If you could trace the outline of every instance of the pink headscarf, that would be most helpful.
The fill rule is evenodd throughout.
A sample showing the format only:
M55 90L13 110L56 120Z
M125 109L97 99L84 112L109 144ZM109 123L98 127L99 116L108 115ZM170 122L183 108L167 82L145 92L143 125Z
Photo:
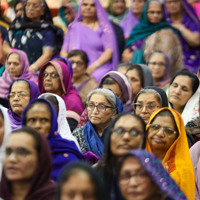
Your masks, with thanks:
M36 83L37 85L37 75L29 71L29 62L26 54L24 51L15 49L12 49L10 53L8 54L5 65L5 70L3 73L2 77L0 77L0 98L4 98L7 99L7 94L8 96L9 89L11 85L14 80L21 79L30 80ZM21 75L18 77L14 77L10 76L9 72L7 70L7 61L9 57L12 53L16 53L19 55L21 64Z

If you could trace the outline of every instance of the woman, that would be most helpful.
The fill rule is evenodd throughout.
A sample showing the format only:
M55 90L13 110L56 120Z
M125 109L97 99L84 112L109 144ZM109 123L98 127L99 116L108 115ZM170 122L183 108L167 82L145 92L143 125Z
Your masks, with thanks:
M169 89L167 93L168 93L168 100L172 108L173 108L178 111L181 115L184 121L185 126L189 120L190 121L199 113L195 111L199 109L195 107L200 105L199 104L199 99L200 91L199 80L197 76L191 72L185 69L182 70L178 71L173 77L170 83Z
M78 12L76 17L73 23L69 27L65 37L61 52L61 56L67 57L69 51L76 49L82 50L86 52L89 58L89 65L86 71L89 75L93 75L95 79L99 82L102 78L104 74L110 71L115 69L118 63L118 53L117 51L115 35L112 28L105 11L98 0L82 0L80 4Z
M37 71L47 62L48 62L55 52L58 51L60 43L62 43L62 39L63 35L62 31L57 29L52 23L52 19L50 11L46 4L44 0L27 0L25 7L25 13L23 17L20 17L14 20L10 26L9 31L9 36L3 46L5 54L9 53L11 48L16 48L25 51L28 57L29 61L31 65L29 69L33 72Z
M161 160L162 164L184 193L189 200L194 200L195 190L195 180L193 168L188 146L186 133L185 130L183 120L178 112L172 109L164 107L157 110L152 114L146 127L148 132L146 150L150 152L155 154L157 158Z
M138 57L133 53L137 50L141 50L145 38L149 36L155 32L162 29L172 28L166 21L164 16L163 13L163 9L162 5L159 1L155 0L149 0L151 1L147 1L145 5L141 15L139 24L137 24L131 32L130 36L126 43L126 48L123 54L124 56L123 61L127 62L131 61L135 64L134 59L135 56Z
M12 130L10 125L10 121L7 111L8 110L4 108L4 107L0 105L0 179L1 181L2 167L2 163L4 156L5 149L5 145L7 138L11 132Z
M113 199L113 190L115 185L114 180L114 170L118 160L127 153L131 150L141 148L145 148L146 140L146 135L145 124L143 120L139 116L128 113L121 113L114 118L111 122L108 130L106 135L105 146L103 155L96 168L95 168L97 172L100 176L102 183L105 187L104 188L107 198L104 199Z
M49 62L41 68L38 79L38 85L41 93L49 92L52 93L56 94L63 98L64 101L66 106L67 112L67 117L71 130L75 129L80 119L80 116L83 111L83 107L81 99L77 92L72 83L70 70L66 63L59 61L55 61L55 60Z
M7 98L10 86L14 80L21 79L30 80L36 83L37 85L37 77L34 73L30 72L29 71L29 62L26 53L23 51L15 49L12 49L8 56L7 57L5 65L5 70L0 78L0 100L5 107L8 107L8 102Z
M125 200L138 199L143 200L147 199L160 200L168 199L177 200L186 200L186 197L174 181L166 171L163 167L158 159L154 155L147 152L143 150L133 150L121 158L117 166L117 181L121 190L121 194Z
M150 87L145 87L145 88L140 90L137 95L135 99L134 104L135 113L141 117L145 122L147 124L152 113L159 108L164 107L168 107L168 101L167 96L164 90L155 86L148 86Z
M184 62L184 67L191 71L195 73L197 73L198 69L200 65L200 47L199 49L200 43L200 23L198 18L194 10L191 6L187 1L188 0L178 0L172 3L171 2L170 0L165 0L165 4L167 21L174 27L179 30L179 37L181 44L183 52Z
M4 166L0 188L0 198L8 200L13 200L17 198L25 200L42 200L46 199L51 200L55 200L56 185L51 179L51 156L48 144L44 137L35 131L27 127L23 127L19 129L12 132L8 139L6 143L6 148L4 162L3 164ZM12 155L15 154L15 156Z
M83 155L80 152L76 145L73 141L62 138L58 132L57 133L58 128L57 117L54 109L48 101L44 99L38 99L31 101L27 107L25 109L22 116L22 125L25 125L38 131L46 137L49 143L53 159L53 162L52 179L56 181L61 171L64 166L65 165L73 161L79 160L80 159L84 159Z
M170 81L169 76L169 70L170 64L169 57L164 53L160 51L154 51L149 57L148 62L147 62L150 69L152 73L152 75L155 81L157 87L162 88L167 85Z
M103 152L103 143L105 136L106 129L108 128L109 123L115 115L122 112L123 110L123 104L118 98L112 91L107 89L100 88L94 90L89 93L87 97L86 106L88 117L88 121L85 125L78 128L74 130L72 134L74 135L79 143L81 150L82 153L86 153L86 152L90 151L97 155L97 156L101 157L101 156Z
M9 102L9 107L8 112L11 124L11 126L13 130L19 128L21 125L21 116L24 109L29 102L33 99L37 98L40 94L38 87L34 82L25 80L23 79L17 79L19 80L15 80L10 87L8 96Z
M73 195L73 199L79 198L79 197L83 199L98 200L104 200L104 191L102 190L102 186L99 180L99 178L92 167L88 164L83 162L76 162L78 163L73 163L67 166L63 171L59 179L58 186L58 200L71 200Z
M144 7L146 0L131 0L131 1L128 14L127 14L121 22L120 25L124 32L124 35L125 39L129 39L128 38L132 30L135 26L135 25L139 23L139 19Z

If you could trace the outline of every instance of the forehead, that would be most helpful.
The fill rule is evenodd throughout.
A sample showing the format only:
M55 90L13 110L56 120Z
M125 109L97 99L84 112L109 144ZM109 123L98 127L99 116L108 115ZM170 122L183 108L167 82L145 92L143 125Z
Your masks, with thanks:
M133 157L128 157L123 163L120 171L122 172L125 171L137 171L141 169L145 169L143 167L137 158Z
M83 3L90 4L95 4L94 0L83 0Z
M70 57L69 60L78 61L83 61L80 55L77 55Z
M161 5L154 2L153 2L149 4L148 9L149 10L153 10L151 11L155 10L158 11L162 11L162 6Z
M138 71L136 70L138 69L134 69L130 70L125 74L129 77L135 77L140 78L139 75Z
M51 113L50 113L47 105L42 103L36 103L38 104L34 104L27 112L27 118L29 118L29 117L34 115L34 116L36 115L41 117L46 116L44 117L48 117L50 118Z
M155 102L159 104L159 103L155 94L153 93L149 93L151 92L147 93L143 93L138 96L137 101L138 102L150 103Z
M8 57L8 61L15 60L16 61L20 61L20 59L19 54L15 53L13 53Z
M44 71L46 72L57 71L55 67L53 65L49 64L50 65L47 65Z
M161 60L165 62L166 62L165 56L161 53L154 53L152 56L151 54L150 61L156 60L155 61L159 60L160 61Z
M179 85L190 87L192 88L192 83L191 78L185 75L180 75L176 77L173 82L174 83L181 84Z
M105 84L104 83L103 88L110 89L115 93L121 93L122 92L120 86L119 87L118 83L113 83L115 84Z
M27 3L35 3L33 4L37 3L35 4L41 4L42 0L27 0Z
M153 124L158 124L163 126L164 127L171 127L175 128L176 126L176 125L173 118L170 116L159 116L159 115L155 117L152 123Z
M29 87L27 82L23 81L18 81L20 82L16 82L12 85L11 92L19 92L17 91L29 92Z
M93 94L90 99L89 101L91 102L100 103L108 103L108 101L106 97L102 94L100 94L96 93L98 94Z

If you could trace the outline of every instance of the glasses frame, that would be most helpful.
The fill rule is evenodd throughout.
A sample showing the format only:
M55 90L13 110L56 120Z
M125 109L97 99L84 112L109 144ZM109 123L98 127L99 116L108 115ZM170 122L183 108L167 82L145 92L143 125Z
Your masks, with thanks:
M88 109L89 104L86 104L86 107L88 111L92 111L96 108L98 112L105 112L107 108L112 108L113 110L113 107L104 105L105 104L98 104L98 105L92 104L93 105L94 105L94 108L92 109ZM100 106L104 106L105 108L105 110L104 111L100 111L98 107ZM91 104L90 104L90 105L91 105Z

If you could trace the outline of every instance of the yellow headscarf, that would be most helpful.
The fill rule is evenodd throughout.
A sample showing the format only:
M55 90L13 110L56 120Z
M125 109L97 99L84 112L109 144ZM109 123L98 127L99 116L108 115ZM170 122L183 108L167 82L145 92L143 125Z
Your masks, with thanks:
M192 162L190 156L188 143L186 134L183 120L181 116L178 112L173 109L165 107L159 109L152 113L152 114L146 127L148 129L149 124L151 124L154 119L158 114L159 113L164 110L169 110L173 116L178 130L179 135L177 138L168 150L163 160L162 159L162 164L171 176L176 182L185 194L189 200L194 200L195 198L195 180ZM146 149L148 152L152 152L153 153L150 146L149 142L147 139Z

